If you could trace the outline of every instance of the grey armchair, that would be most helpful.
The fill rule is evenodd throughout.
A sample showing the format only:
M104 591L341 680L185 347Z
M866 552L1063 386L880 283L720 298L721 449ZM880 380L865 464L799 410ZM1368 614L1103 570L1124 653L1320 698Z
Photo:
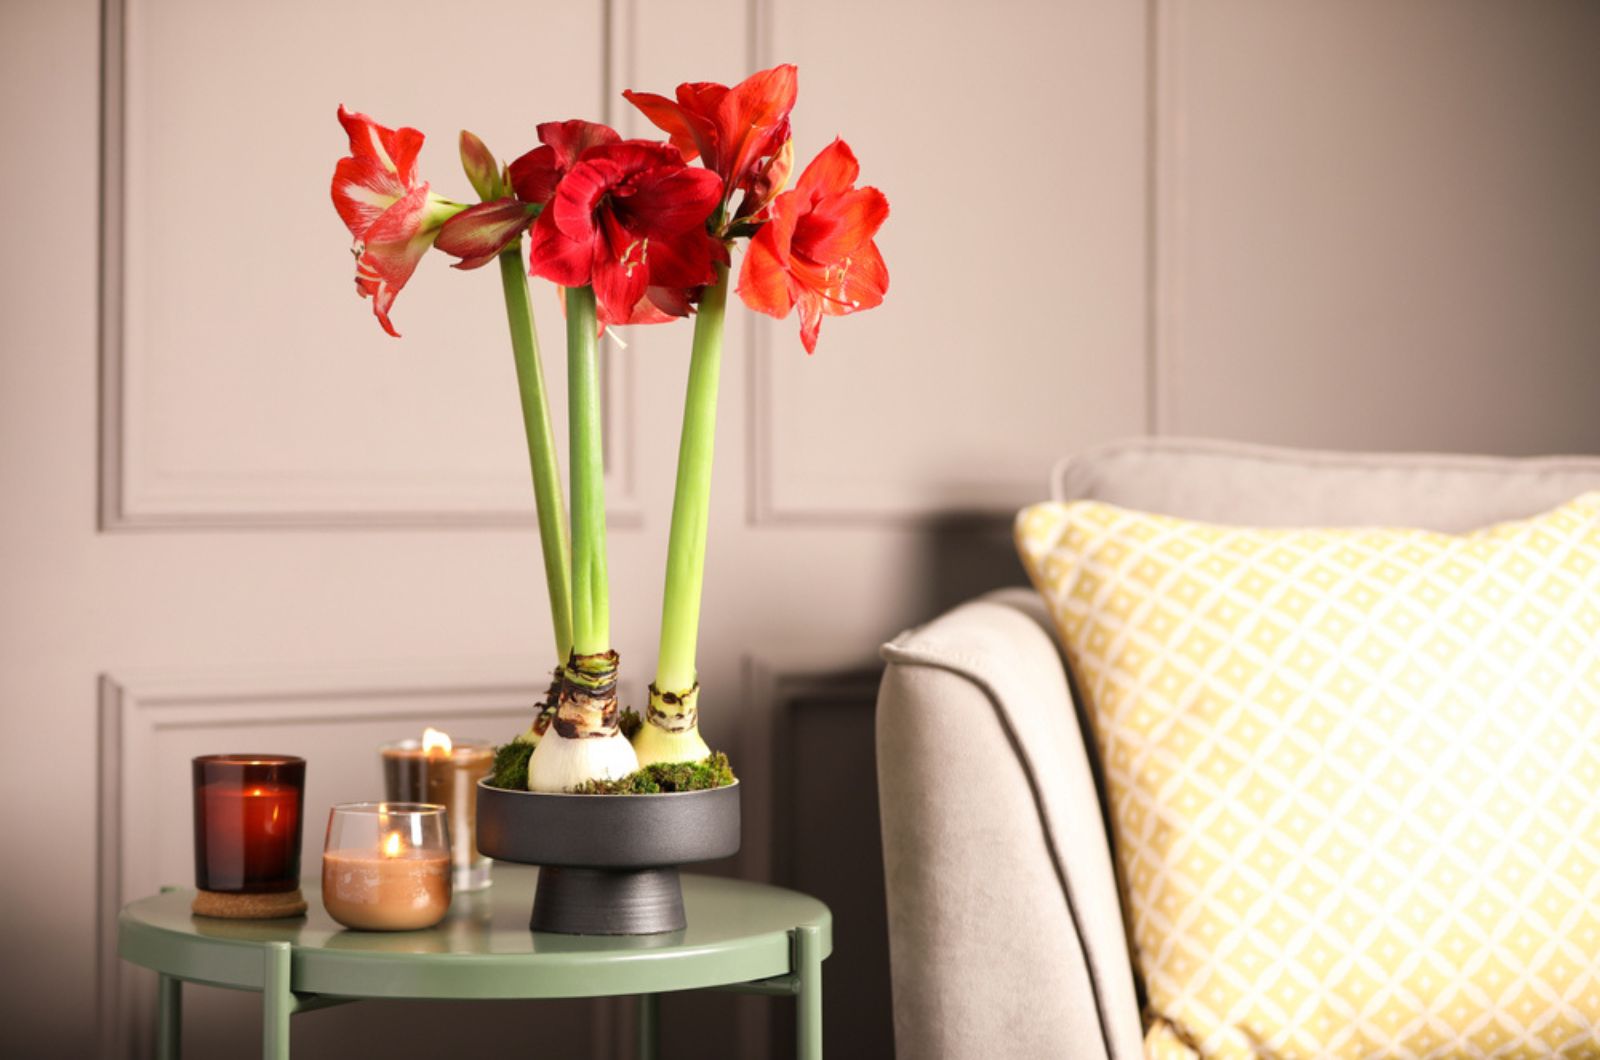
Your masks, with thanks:
M897 1053L908 1060L1050 1057L1136 1059L1144 1052L1138 998L1089 736L1074 702L1067 671L1042 604L1030 589L1007 589L969 602L883 646L887 666L878 698L877 738ZM1452 532L1533 514L1600 485L1600 457L1513 458L1323 453L1200 441L1140 440L1099 448L1061 463L1051 491L1057 499L1089 498L1196 519L1256 525L1409 525Z

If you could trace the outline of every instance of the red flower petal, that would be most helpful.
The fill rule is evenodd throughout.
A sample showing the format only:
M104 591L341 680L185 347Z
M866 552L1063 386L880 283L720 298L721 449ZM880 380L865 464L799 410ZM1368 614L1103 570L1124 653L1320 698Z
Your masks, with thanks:
M573 167L562 179L555 194L540 219L549 216L555 225L568 238L589 244L596 238L595 214L602 198L624 175L622 168L608 159L591 157Z
M820 330L823 299L806 291L798 300L801 321L800 338L808 355L814 353Z
M675 94L680 108L694 138L705 167L722 175L726 156L725 132L716 122L717 110L730 90L725 85L709 82L689 82L678 85Z
M358 237L409 190L393 173L369 158L344 157L337 162L331 188L332 199L338 213L353 236Z
M548 146L540 146L527 152L510 163L508 173L513 188L518 198L525 202L537 204L544 204L549 202L565 171L558 163L554 149Z
M660 95L626 90L621 94L639 110L655 126L668 134L672 146L678 149L685 162L690 162L700 155L700 149L693 129L679 104Z
M859 163L849 147L842 139L836 139L810 162L797 182L794 190L813 203L822 196L841 194L850 189L859 175Z
M793 266L792 276L800 286L820 299L822 311L827 315L842 316L880 305L888 287L887 270L876 244L870 242L857 249L850 257L822 266L796 261Z
M789 137L789 115L795 104L797 93L797 70L793 64L785 64L754 74L728 92L718 108L716 118L719 129L724 137L724 157L722 171L731 191L749 186L755 175L756 164L760 159L774 154Z
M684 318L690 316L694 310L694 302L697 296L693 289L658 286L652 286L647 289L646 298L665 320Z
M652 235L681 233L703 225L718 204L723 185L719 176L707 170L680 165L656 166L635 177L633 195L618 205L619 213L624 213Z
M552 211L547 208L532 225L530 244L530 272L564 287L578 287L590 284L593 255L592 240L575 240L564 234L555 223Z
M716 82L684 82L677 87L675 94L679 104L688 112L709 117L714 114L731 89Z
M516 199L506 198L473 206L452 217L441 228L435 244L441 251L465 259L454 266L463 269L476 268L486 263L519 238L521 233L532 224L535 208Z
M793 193L784 193L773 205L774 219L759 229L751 239L741 271L737 293L749 308L782 319L794 308L795 300L789 272L791 239L794 225L793 213L785 208L793 199Z
M842 297L836 304L841 308L827 310L833 315L841 315L875 307L881 304L889 289L889 274L881 253L875 242L869 242L855 252L847 266L847 278L840 290Z
M645 295L650 279L649 256L654 249L646 236L626 230L611 213L602 213L600 220L600 237L594 244L592 280L597 300L611 319L627 319L636 305Z
M586 151L593 147L618 142L621 137L607 126L578 120L542 124L537 128L544 145L528 152L511 163L508 174L518 197L529 203L546 204L551 200L561 179Z
M793 236L794 251L815 262L823 263L836 261L849 255L858 247L872 239L888 216L889 208L887 200L877 188L867 187L823 198L806 214L798 219Z
M652 141L631 139L598 146L585 154L584 162L603 159L615 165L624 173L633 173L659 166L683 168L684 164L678 151L668 144Z
M598 320L603 327L656 324L667 323L690 316L693 310L690 290L650 286L645 295L632 309L626 319L613 319L603 306L599 307Z
M676 236L651 237L646 251L651 285L678 288L698 287L710 283L715 277L714 262L725 256L722 245L699 228Z
M576 119L560 122L542 123L536 128L540 142L553 148L558 164L564 168L571 168L589 148L620 142L621 138L616 131L605 125Z
M759 217L762 210L775 196L783 191L792 173L794 162L794 141L790 138L784 141L776 153L772 154L752 179L749 189L736 212L738 218Z
M423 134L414 128L404 127L396 131L380 125L364 114L349 111L341 104L338 111L338 118L348 134L351 154L354 158L373 162L394 175L400 183L408 188L416 183L415 163L424 140Z
M395 299L436 237L438 230L423 227L428 207L428 185L421 184L391 206L354 246L357 255L356 284L359 292L374 299L374 313L389 335L399 337L387 314Z

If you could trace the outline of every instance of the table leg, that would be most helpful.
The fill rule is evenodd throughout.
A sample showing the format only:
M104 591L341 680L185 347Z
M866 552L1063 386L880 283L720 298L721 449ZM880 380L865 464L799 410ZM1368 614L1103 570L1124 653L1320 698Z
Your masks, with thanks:
M158 1004L156 1034L156 1055L159 1060L178 1060L181 1054L182 998L181 989L182 983L179 979L163 974L158 977Z
M639 994L637 998L637 1060L656 1060L658 1053L659 994Z
M265 945L263 984L263 1022L262 1053L264 1060L288 1060L290 1053L290 1018L296 1004L291 987L291 945L286 942L273 942Z
M796 996L796 1060L823 1060L822 1022L822 954L819 928L813 926L797 927L794 932L794 973L799 981Z

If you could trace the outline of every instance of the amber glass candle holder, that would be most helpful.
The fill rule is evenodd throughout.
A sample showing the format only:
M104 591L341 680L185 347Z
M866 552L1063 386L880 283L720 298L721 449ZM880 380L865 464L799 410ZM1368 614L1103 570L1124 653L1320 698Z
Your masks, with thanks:
M378 931L416 930L436 925L447 913L452 897L450 831L445 809L442 805L404 802L372 802L335 805L330 812L322 862L322 899L331 918L349 928Z
M291 755L203 755L193 760L196 885L199 889L224 893L266 893L294 890L299 884L305 762Z
M454 891L465 892L489 886L491 861L476 848L477 783L493 770L493 745L485 741L455 739L430 728L422 740L410 739L391 742L380 747L384 778L386 800L438 804L445 808L451 836Z
M196 899L195 910L208 915L240 917L296 916L305 909L299 893L305 760L284 755L219 754L196 757L192 763Z

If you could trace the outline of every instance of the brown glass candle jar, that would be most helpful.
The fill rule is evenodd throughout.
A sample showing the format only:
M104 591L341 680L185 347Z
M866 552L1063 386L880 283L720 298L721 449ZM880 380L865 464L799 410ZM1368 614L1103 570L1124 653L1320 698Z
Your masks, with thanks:
M262 894L290 892L299 888L305 761L297 756L226 754L193 758L194 840L196 885L199 890L224 894Z
M423 740L411 739L385 744L381 749L386 799L392 802L413 802L443 805L450 828L454 891L467 892L490 885L490 860L476 849L477 781L489 774L493 763L493 746L485 741L452 740L445 734L429 729Z

